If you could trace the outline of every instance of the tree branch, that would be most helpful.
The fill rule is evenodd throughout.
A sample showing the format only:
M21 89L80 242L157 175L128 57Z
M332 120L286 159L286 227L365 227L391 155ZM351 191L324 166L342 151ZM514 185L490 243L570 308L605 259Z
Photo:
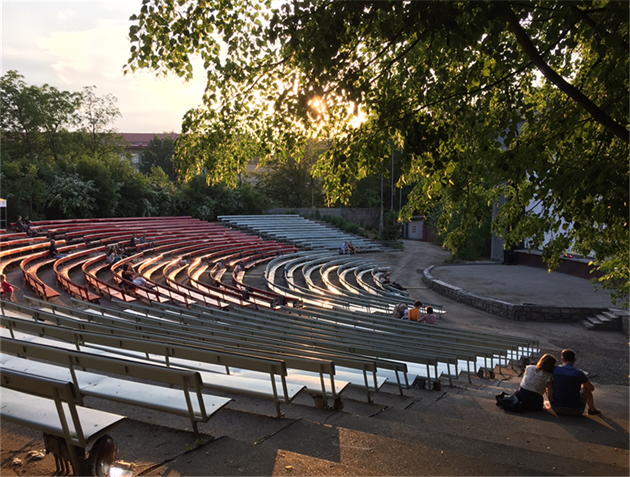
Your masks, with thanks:
M588 16L586 11L580 9L575 6L570 7L576 12L580 19L590 27L596 32L596 23L593 19ZM630 45L624 38L622 41L622 45L625 49L627 53L630 49Z
M630 133L602 110L579 90L569 83L547 64L539 53L512 10L509 5L504 4L505 12L510 29L515 35L522 48L532 61L545 77L576 102L584 109L599 123L614 135L622 139L625 143L630 144Z

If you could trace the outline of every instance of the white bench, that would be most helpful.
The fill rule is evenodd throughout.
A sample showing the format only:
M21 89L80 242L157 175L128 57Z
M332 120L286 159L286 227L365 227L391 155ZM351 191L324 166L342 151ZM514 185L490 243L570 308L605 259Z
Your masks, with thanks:
M152 339L151 335L130 330L116 329L113 334L104 334L105 330L102 325L78 322L75 318L58 315L50 315L42 311L33 310L33 314L39 319L46 319L57 322L59 326L0 316L0 324L8 328L12 338L19 331L27 333L34 337L43 336L63 340L67 343L80 343L85 347L90 347L92 352L106 352L110 355L161 366L189 369L200 372L203 387L240 394L246 394L274 400L278 417L282 415L278 406L282 403L289 404L304 387L303 381L287 380L287 370L285 364L281 359L249 354L240 354L237 350L227 351L200 347L203 343L192 343L188 340L168 340L172 343L159 342L160 337L156 336ZM249 370L256 379L246 377L242 370ZM69 329L81 325L79 330ZM34 338L29 341L40 341L41 339ZM83 313L76 310L70 310L78 314ZM234 368L234 372L230 373L230 368ZM90 317L97 318L98 314ZM238 369L239 374L234 374Z
M106 433L118 424L125 416L110 413L78 406L75 399L73 383L67 380L59 380L11 370L3 366L1 378L2 390L0 412L2 418L20 425L42 431L46 445L46 451L54 453L58 472L62 470L68 471L68 460L72 463L74 475L87 475L89 468L95 457L92 451L98 450L99 442L109 438ZM91 454L86 459L85 448L93 443Z
M48 376L62 380L69 380L74 383L77 395L92 396L188 417L195 432L198 432L197 423L208 421L212 415L228 403L232 399L202 394L201 378L198 372L174 369L116 358L106 357L79 351L74 351L3 337L0 340L2 351L0 356L2 367L41 376ZM74 367L91 369L145 380L161 382L170 386L182 386L179 389L111 377L95 373L78 370ZM66 365L64 367L33 360L35 359L56 362ZM27 359L11 356L6 353L33 358Z

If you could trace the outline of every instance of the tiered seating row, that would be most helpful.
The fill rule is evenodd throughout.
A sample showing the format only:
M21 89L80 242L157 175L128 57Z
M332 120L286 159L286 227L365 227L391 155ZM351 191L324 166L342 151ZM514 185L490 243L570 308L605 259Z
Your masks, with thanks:
M74 296L89 301L97 301L104 295L129 302L139 299L148 302L173 302L187 307L196 302L219 307L226 307L231 303L240 306L275 306L286 301L273 292L252 289L240 282L229 283L214 279L202 280L201 275L205 270L199 270L193 278L187 273L189 262L206 251L214 250L211 245L221 244L216 259L227 258L233 267L238 262L246 263L282 253L296 251L295 247L254 237L221 225L212 224L188 217L167 218L107 219L34 222L34 226L46 226L51 235L67 237L57 241L60 254L73 253L56 261L46 253L50 243L43 237L16 239L16 247L11 240L3 247L0 267L3 271L14 265L21 265L26 283L43 299L57 298L60 291L38 277L38 271L52 264L61 288ZM136 252L128 260L135 262L139 270L151 284L150 288L121 282L120 267L112 267L112 279L106 273L110 268L104 253L106 244L116 244L127 253ZM134 236L146 235L148 243L131 246L128 241ZM73 273L81 268L85 282ZM174 279L178 275L190 284ZM89 285L96 293L88 290ZM252 246L248 249L244 248L247 244ZM150 279L155 272L156 279ZM167 259L171 265L167 267Z
M322 308L372 312L384 314L391 314L395 306L400 303L406 303L412 307L414 300L394 289L386 290L380 285L378 271L384 267L373 261L351 256L341 256L327 252L299 252L278 257L268 263L265 273L268 287L278 293L285 293L309 305ZM432 306L437 314L443 313L442 305L426 302L423 307Z
M347 241L352 241L354 246L362 252L373 252L382 250L378 244L370 240L334 229L306 219L298 215L261 215L259 216L219 216L218 219L235 227L252 231L261 236L280 241L291 243L303 250L335 250L340 252L342 244Z

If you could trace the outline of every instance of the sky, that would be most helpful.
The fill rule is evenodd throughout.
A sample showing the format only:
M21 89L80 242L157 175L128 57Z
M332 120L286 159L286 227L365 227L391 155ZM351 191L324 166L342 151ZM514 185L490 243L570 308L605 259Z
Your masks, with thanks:
M128 31L131 24L129 17L140 10L142 0L76 1L57 1L1 0L2 35L1 58L1 71L3 75L10 70L17 70L29 86L48 84L64 91L79 92L86 86L95 86L97 96L111 94L117 98L117 105L122 115L112 126L122 133L147 133L180 132L182 118L187 110L199 106L205 86L205 77L200 61L196 62L193 81L186 83L175 75L158 79L153 72L144 71L123 76L123 66L129 57Z

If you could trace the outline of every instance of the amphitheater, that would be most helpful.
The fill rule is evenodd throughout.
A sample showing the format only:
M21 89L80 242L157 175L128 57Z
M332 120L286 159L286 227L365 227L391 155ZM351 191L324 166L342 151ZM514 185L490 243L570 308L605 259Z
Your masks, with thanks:
M447 253L428 244L409 243L406 252L385 249L380 245L299 216L222 216L216 224L185 217L65 220L33 223L39 236L3 233L0 269L18 289L15 301L1 300L2 438L2 475L57 475L67 473L94 475L560 475L628 475L628 392L626 339L618 332L589 332L576 323L510 323L438 295L422 284L422 270L443 260ZM560 418L551 411L529 414L510 414L496 408L495 395L516 390L523 366L545 352L557 353L560 340L577 349L585 349L602 417ZM437 312L438 327L392 319L391 313L396 303L412 303L418 298ZM598 364L595 349L620 365L615 376L598 385L596 375L612 372L607 361ZM403 291L381 283L380 274L388 271L408 289ZM146 281L141 285L128 281L121 273L128 264ZM105 251L115 243L124 255L111 265ZM351 240L360 253L349 255L339 253L342 242ZM116 463L99 463L114 443L117 447ZM47 249L54 238L61 257L54 260ZM144 235L148 243L129 242Z

